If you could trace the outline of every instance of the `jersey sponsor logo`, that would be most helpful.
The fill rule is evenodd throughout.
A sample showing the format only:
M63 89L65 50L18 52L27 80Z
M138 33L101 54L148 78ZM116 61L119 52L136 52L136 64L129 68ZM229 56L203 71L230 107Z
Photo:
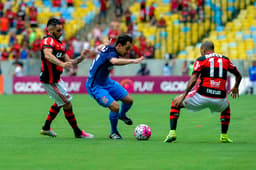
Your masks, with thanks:
M221 81L218 81L210 80L210 83L211 87L215 88L219 88L221 83Z
M207 93L215 95L221 95L221 91L219 90L215 90L207 88L206 91Z
M56 55L57 58L61 58L62 56L62 52L58 52Z

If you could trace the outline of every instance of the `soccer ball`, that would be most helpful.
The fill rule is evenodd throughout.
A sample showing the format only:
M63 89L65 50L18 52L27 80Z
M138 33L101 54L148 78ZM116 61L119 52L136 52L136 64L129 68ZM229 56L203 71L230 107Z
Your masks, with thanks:
M134 135L137 140L148 140L150 138L151 134L151 129L148 125L144 124L141 124L137 126L134 131Z

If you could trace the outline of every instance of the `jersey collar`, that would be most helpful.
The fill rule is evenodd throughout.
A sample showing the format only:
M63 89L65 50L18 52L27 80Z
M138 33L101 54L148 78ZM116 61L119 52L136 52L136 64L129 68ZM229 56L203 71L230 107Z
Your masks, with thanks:
M52 34L48 33L46 33L47 38L48 37L51 37L59 42L62 42L60 40L55 38Z

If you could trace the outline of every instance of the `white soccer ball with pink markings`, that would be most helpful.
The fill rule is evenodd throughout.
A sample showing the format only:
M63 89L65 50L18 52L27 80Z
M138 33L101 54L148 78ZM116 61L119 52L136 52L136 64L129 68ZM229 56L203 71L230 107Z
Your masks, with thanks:
M148 125L144 124L141 124L137 126L134 131L134 135L137 140L148 140L150 138L151 134L151 129Z

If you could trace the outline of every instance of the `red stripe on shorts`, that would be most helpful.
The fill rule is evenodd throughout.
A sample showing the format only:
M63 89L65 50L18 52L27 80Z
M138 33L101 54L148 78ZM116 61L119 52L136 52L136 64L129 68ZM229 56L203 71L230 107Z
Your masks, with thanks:
M56 93L57 95L58 93L58 96L65 102L63 103L68 103L68 101L64 95L62 95L56 85L57 84L51 84L51 85L53 89Z

